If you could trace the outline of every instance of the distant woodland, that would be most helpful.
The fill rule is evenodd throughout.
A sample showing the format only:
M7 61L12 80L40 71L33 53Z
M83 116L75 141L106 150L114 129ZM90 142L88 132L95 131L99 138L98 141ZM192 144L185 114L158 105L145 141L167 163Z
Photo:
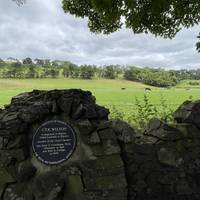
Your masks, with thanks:
M96 79L100 78L109 79L122 79L140 82L153 86L160 87L171 87L177 85L181 80L194 80L189 83L192 85L198 84L200 83L193 81L196 80L200 80L200 69L192 70L183 69L181 70L165 70L161 68L152 68L146 67L142 68L134 66L106 65L108 66L84 65L78 65L68 61L61 61L57 60L53 61L46 59L37 59L33 60L30 58L26 58L20 61L11 57L6 60L0 59L0 78L6 78L29 79L36 78L62 78L85 79Z

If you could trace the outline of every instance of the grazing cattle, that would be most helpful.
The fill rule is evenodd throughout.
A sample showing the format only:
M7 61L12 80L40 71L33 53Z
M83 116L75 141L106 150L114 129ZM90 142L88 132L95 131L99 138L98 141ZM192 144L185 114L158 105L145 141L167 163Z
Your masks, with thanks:
M121 90L125 90L127 88L121 88Z
M151 91L151 88L145 88L145 91Z

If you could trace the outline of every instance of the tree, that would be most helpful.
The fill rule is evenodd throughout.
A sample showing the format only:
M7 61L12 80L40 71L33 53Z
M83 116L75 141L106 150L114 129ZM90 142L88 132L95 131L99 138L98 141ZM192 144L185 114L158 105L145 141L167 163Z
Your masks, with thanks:
M11 67L16 68L18 68L22 66L23 65L19 62L13 62L12 64L11 62Z
M0 58L0 67L3 67L5 64L4 60Z
M166 71L162 69L145 68L129 67L125 69L124 78L124 79L128 80L141 82L150 85L160 87L166 87L175 86L179 81L179 79L173 71L173 73L170 71Z
M66 78L70 76L69 70L67 66L66 68L64 65L62 75Z
M28 58L23 59L23 64L28 64L29 65L33 63L31 58L27 57Z
M68 66L69 73L69 77L74 78L78 78L79 76L79 69L77 65L72 63L71 62Z
M125 70L124 74L124 78L127 80L138 81L140 81L141 74L143 70L136 67L129 67Z
M43 61L45 66L47 66L47 67L51 65L51 63L50 59L46 59Z
M27 73L26 74L26 78L38 78L38 75L39 77L37 70L35 69L37 68L31 65L28 69Z
M56 62L58 61L52 61L51 65L55 67L58 67L60 65Z
M92 79L93 75L94 77L95 72L92 66L88 65L83 65L85 66L81 66L80 69L80 78L85 79Z
M104 68L103 77L109 79L115 79L116 78L116 74L115 67L111 65L107 66Z
M36 64L36 65L43 66L44 66L44 60L36 58L35 60Z

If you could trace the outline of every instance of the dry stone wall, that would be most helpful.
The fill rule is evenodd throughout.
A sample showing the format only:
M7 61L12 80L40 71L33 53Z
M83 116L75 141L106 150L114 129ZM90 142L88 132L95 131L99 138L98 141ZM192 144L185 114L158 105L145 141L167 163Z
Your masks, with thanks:
M0 112L0 195L2 200L52 200L56 199L61 200L69 199L70 200L89 200L126 199L127 189L127 184L125 175L124 164L120 155L121 151L114 131L111 122L108 121L108 110L95 104L95 99L90 92L84 92L80 90L67 90L57 91L34 91L30 93L25 93L13 98L11 104ZM73 128L77 138L77 142L75 150L69 159L61 164L55 165L46 165L37 159L32 149L32 141L34 134L42 123L50 120L59 120L70 124Z
M173 114L177 123L170 125L163 122L158 119L152 119L142 135L133 130L129 125L121 121L109 121L108 116L109 112L106 108L96 105L95 99L90 92L72 89L70 90L36 91L21 94L13 98L11 104L0 110L0 199L5 200L123 200L200 200L200 102L186 102ZM68 126L75 136L74 140L69 138L74 144L67 157L59 163L46 163L39 157L41 152L34 149L34 139L39 135L41 140L36 142L45 142L41 138L51 129L65 137L65 132L61 132ZM56 151L55 155L62 156L64 151ZM58 122L63 123L63 127L56 127ZM43 156L47 149L44 144ZM61 145L72 145L72 142L66 143ZM50 123L49 127L45 125Z
M121 144L123 158L125 162L128 186L129 191L128 196L128 200L196 200L200 200L200 131L199 127L200 111L200 101L190 102L188 101L181 105L173 115L177 123L170 125L163 122L158 119L151 119L143 135L135 136L133 144Z

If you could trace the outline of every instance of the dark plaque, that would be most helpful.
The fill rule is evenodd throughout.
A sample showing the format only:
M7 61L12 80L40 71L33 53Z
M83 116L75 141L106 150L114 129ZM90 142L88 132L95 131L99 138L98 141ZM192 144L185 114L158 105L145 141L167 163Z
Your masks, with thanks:
M71 126L66 123L62 121L56 120L52 120L44 123L39 127L33 137L32 144L33 150L37 158L42 162L49 165L54 165L59 164L67 160L72 154L75 148L76 144L76 135L74 131Z

